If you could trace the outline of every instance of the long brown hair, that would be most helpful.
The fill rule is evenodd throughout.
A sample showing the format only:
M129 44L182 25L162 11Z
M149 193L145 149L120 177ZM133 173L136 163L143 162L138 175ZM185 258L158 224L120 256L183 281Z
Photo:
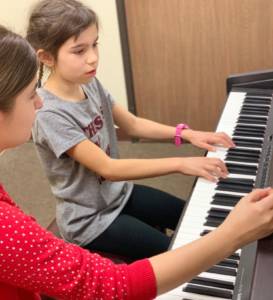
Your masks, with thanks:
M19 35L0 25L0 110L7 112L11 110L14 104L14 100L18 93L28 86L37 74L38 64L35 51L25 39Z
M26 38L35 49L35 50L42 49L52 55L57 60L58 49L63 45L65 41L74 36L76 38L87 28L92 25L96 25L98 29L98 19L96 13L91 9L80 2L75 0L41 0L33 9L29 21ZM43 74L43 64L40 65L39 82L42 78Z

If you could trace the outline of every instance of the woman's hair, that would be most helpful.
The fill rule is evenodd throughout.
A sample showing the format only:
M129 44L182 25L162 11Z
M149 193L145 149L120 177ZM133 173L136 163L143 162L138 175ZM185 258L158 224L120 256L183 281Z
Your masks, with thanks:
M7 112L12 110L17 94L30 84L37 74L38 67L38 63L35 51L25 39L19 35L14 33L6 28L0 25L0 110Z
M96 13L79 1L73 0L42 0L35 6L30 16L26 37L35 50L42 49L52 55L56 60L57 58L59 48L65 43L65 41L74 36L76 38L86 29L92 25L96 25L98 28L98 19ZM39 81L42 79L43 73L43 64L40 64Z

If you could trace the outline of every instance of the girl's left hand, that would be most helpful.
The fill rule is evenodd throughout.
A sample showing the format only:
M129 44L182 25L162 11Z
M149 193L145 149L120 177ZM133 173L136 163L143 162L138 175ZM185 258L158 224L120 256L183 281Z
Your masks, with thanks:
M189 141L192 144L200 148L205 149L209 151L216 151L216 147L212 145L215 145L228 148L235 147L235 145L232 140L226 133L222 132L211 132L197 131L189 129L187 129L182 131L182 138Z

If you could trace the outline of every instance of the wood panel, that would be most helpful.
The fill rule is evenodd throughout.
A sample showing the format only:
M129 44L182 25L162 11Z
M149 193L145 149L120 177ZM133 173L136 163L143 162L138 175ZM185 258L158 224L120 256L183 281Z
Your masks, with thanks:
M195 129L214 130L225 102L225 79L230 74L273 68L273 1L269 0L146 0L124 0L130 53L136 110L137 115L172 125L182 121L190 124Z

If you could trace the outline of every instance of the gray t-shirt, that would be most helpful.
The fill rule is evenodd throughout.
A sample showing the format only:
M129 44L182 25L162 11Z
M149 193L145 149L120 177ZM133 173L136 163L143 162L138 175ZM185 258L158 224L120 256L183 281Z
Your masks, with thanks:
M97 237L113 222L125 205L132 191L133 182L111 182L94 173L67 155L66 151L82 141L88 139L97 145L113 158L118 158L117 139L112 114L113 99L110 95L102 86L98 80L94 78L89 84L82 86L88 99L77 102L64 101L45 89L41 88L37 91L44 102L43 107L38 111L33 130L33 139L49 180L53 194L57 197L57 203L56 218L61 234L65 240L82 245L86 245Z

